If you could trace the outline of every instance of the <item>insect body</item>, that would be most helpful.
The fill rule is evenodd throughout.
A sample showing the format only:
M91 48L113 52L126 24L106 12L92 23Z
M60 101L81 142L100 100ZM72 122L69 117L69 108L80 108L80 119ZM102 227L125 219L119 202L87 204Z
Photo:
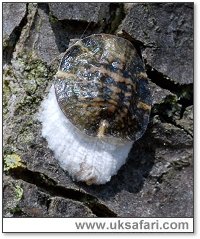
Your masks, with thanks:
M125 161L133 142L142 136L146 129L148 123L151 106L151 97L148 85L148 81L143 62L132 44L125 39L115 36L107 34L96 34L85 38L77 42L66 51L62 59L57 73L55 76L54 86L55 90L51 89L49 97L44 104L45 106L42 114L43 130L43 136L46 137L50 147L54 152L56 157L61 163L62 167L68 171L74 179L91 183L101 184L109 181L112 175L114 175ZM57 120L45 119L53 113L52 104L57 108L53 115ZM56 142L50 137L49 132L57 138Z
M129 139L134 141L142 135L146 128L148 122L148 118L150 110L150 95L147 78L142 61L138 55L133 45L127 40L112 35L102 34L98 34L87 37L73 45L65 54L61 62L60 67L55 80L55 88L58 102L63 112L76 127L90 136L98 136L100 131L104 128L104 134L108 137L118 137L124 139Z

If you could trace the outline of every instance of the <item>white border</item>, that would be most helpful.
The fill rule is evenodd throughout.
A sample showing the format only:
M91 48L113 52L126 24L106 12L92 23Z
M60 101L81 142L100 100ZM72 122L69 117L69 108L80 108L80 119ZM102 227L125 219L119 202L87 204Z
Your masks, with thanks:
M200 20L199 1L195 0L196 1L179 0L177 1L169 1L172 2L194 2L195 4L195 61L195 74L194 72L195 80L195 88L194 97L195 103L194 101L195 107L194 111L195 121L195 168L195 185L200 181L200 177L199 175L200 169L199 165L200 155L199 151L200 147L196 147L198 146L196 142L199 142L200 136L199 129L200 115L200 111L197 109L200 104L200 93L198 92L200 88L200 80L196 77L200 75L200 68L197 64L197 57L199 57L200 46L199 35L199 29L198 31ZM196 222L194 226L195 232L195 237L200 237L199 229L197 223L198 218L199 220L200 212L200 207L196 207L195 214L195 220ZM22 218L18 220L24 225L22 232L23 232L25 228L30 231L33 222L28 218ZM4 220L4 230L7 227L13 227L18 226L14 218ZM200 201L200 194L199 190L195 190L195 204ZM159 236L160 238L160 234L157 235L153 234L142 234L139 238L146 236L154 236L152 237ZM15 238L25 236L27 239L27 234L15 234ZM60 219L51 219L52 221L56 220L62 224L66 220ZM0 19L2 19L2 3L0 6ZM59 231L56 224L53 224L54 231ZM40 225L45 225L40 221L42 220L38 218L34 220L43 224ZM187 234L180 234L181 238L187 237ZM0 93L2 97L2 86L0 83ZM105 2L123 2L121 1L114 1L102 1ZM48 1L39 1L42 2L56 2L51 0L50 0ZM0 111L2 114L2 104L0 104ZM124 1L127 2L140 2L138 1ZM101 1L88 1L86 2L99 2ZM153 0L150 2L158 2L157 0ZM40 238L40 235L36 234L37 238ZM164 235L165 236L172 236L172 234ZM1 79L2 77L2 72L0 71ZM0 203L0 212L2 208ZM159 1L162 2L170 2L168 1ZM0 117L1 122L2 124L2 117ZM34 2L32 1L24 1L27 2ZM45 236L43 233L41 237ZM94 235L99 237L101 235ZM67 2L65 1L58 1L61 2ZM132 238L132 234L127 234L130 235ZM0 127L0 131L3 129ZM2 143L0 137L1 146ZM178 234L174 235L178 237ZM8 1L2 1L5 2L10 2ZM67 1L70 2L75 2L73 1ZM75 1L78 2L83 2L81 1ZM1 39L1 44L2 42L2 36ZM114 236L117 237L116 233ZM2 29L0 31L2 34ZM3 169L0 167L1 171ZM85 234L81 236L86 236ZM2 58L1 61L2 63ZM1 27L2 28L2 24Z
M61 218L63 219L57 218L3 218L3 232L66 232L148 232L146 233L153 232L193 232L193 218Z

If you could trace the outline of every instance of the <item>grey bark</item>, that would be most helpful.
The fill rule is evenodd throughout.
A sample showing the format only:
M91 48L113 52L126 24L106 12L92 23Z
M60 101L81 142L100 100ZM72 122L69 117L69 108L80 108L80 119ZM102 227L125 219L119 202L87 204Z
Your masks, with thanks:
M188 3L132 4L108 4L52 3L48 4L22 3L3 3L4 56L3 89L4 153L4 217L100 217L193 217L193 95L192 91L193 75L193 4ZM82 37L85 28L85 35L102 32L116 34L122 31L123 35L135 44L145 61L153 97L153 106L149 126L144 136L134 144L126 164L122 167L117 175L112 177L109 183L99 186L88 186L83 183L74 182L60 166L47 146L47 142L41 137L41 125L37 119L37 115L42 100L47 95L59 63L59 55L66 50L71 39ZM88 26L89 21L93 23Z

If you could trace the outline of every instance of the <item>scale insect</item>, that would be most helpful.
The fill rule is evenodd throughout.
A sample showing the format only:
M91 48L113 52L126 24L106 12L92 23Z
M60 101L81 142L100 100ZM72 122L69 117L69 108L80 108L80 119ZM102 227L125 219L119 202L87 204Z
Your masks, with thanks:
M52 149L62 168L68 171L74 180L86 182L88 184L103 184L110 181L111 177L116 174L119 169L125 162L133 143L143 135L147 127L151 108L151 97L144 65L135 48L129 41L123 38L107 34L95 34L78 41L66 51L61 61L58 71L55 76L54 83L50 90L48 97L43 101L39 119L42 123L42 136L46 138L50 149Z

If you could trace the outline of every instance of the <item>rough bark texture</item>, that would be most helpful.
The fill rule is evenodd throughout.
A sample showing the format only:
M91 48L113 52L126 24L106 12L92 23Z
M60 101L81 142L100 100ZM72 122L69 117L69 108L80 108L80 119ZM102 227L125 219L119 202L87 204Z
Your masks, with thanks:
M4 217L193 217L193 211L193 82L193 3L128 4L72 3L41 3L3 3L3 10L3 41L4 70L3 74L4 154ZM109 183L99 186L87 186L82 183L73 182L66 172L62 170L47 146L47 142L41 137L41 125L37 119L37 115L42 99L46 96L59 63L59 55L66 50L71 39L82 37L85 28L84 36L100 32L116 34L120 32L136 45L138 51L145 61L153 97L153 106L149 126L144 136L134 144L126 164L122 167L117 175L113 177Z
M124 20L121 28L137 41L141 42L145 46L145 50L141 53L148 64L174 81L180 84L188 84L193 82L193 5L189 3L168 3L164 4L160 3L146 3L142 4L134 4Z

